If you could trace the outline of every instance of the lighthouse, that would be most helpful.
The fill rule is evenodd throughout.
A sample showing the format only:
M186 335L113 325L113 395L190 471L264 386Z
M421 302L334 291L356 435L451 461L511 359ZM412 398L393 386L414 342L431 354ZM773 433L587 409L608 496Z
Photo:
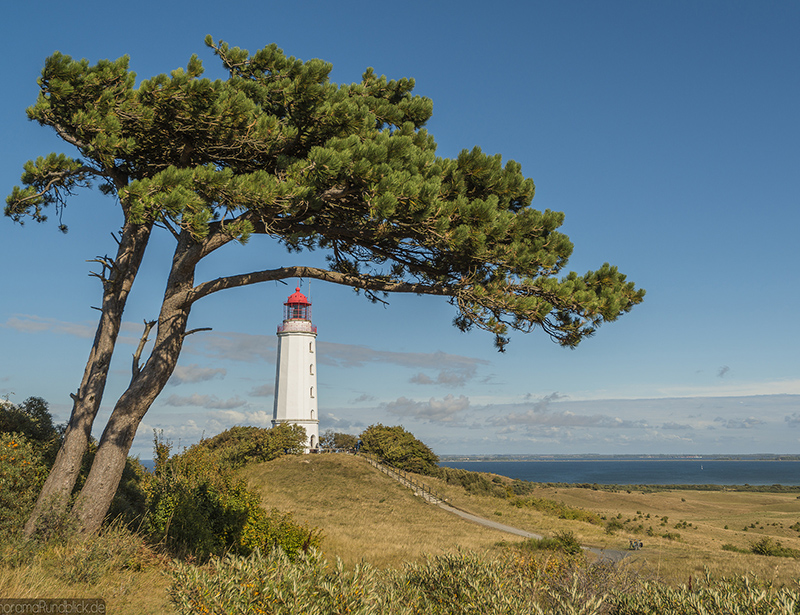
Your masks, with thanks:
M278 344L273 417L272 422L273 426L283 423L295 424L304 427L307 435L306 450L318 449L319 437L316 367L316 343L317 328L311 323L311 303L300 291L299 286L284 304L284 314L283 323L277 328Z

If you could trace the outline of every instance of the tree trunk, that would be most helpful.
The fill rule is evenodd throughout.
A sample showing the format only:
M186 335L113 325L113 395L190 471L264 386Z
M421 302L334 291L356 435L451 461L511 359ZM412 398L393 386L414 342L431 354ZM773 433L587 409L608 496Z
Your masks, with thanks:
M80 471L83 457L88 447L92 426L102 400L110 364L121 323L126 301L142 260L152 228L152 223L134 224L126 221L121 234L117 255L107 277L103 277L104 290L101 316L79 390L73 396L73 407L62 445L24 529L25 536L32 536L46 519L63 516Z
M72 515L78 522L80 532L87 536L96 533L100 528L118 487L132 443L142 419L164 387L175 369L182 347L191 306L195 267L198 260L199 244L194 244L187 234L182 234L175 255L159 317L156 338L153 349L145 365L135 374L129 386L117 402L102 436L89 474L72 510Z

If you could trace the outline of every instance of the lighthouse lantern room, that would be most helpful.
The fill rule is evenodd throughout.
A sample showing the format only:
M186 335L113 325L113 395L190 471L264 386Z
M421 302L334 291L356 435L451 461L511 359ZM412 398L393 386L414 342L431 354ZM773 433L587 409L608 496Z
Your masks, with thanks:
M319 437L316 377L316 350L315 345L317 329L311 322L311 303L300 291L299 286L284 304L284 322L277 328L278 344L273 417L272 422L273 426L283 423L295 424L304 427L307 437L306 450L318 449Z

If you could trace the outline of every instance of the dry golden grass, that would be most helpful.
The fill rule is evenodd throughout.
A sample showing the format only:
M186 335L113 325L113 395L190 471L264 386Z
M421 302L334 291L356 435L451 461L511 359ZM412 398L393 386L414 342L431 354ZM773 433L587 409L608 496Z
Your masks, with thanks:
M8 567L0 566L0 597L20 599L53 598L102 598L105 602L107 612L122 615L162 615L174 613L167 596L168 579L163 573L163 567L152 567L137 571L130 570L110 572L102 575L96 583L79 582L64 579L59 573L64 569L58 565L58 559L51 559L54 554L50 554L45 558L37 558L31 563L16 567Z
M347 455L310 455L301 457L285 457L271 462L248 467L242 472L251 487L261 493L263 507L291 511L297 521L322 529L324 534L322 548L328 558L340 557L347 565L363 560L380 567L400 566L402 562L420 559L425 554L437 554L461 548L482 552L496 548L496 544L508 536L504 533L461 520L413 495L410 491L371 467L362 459Z
M558 531L572 531L583 545L626 551L632 538L645 542L644 550L628 553L627 565L641 569L643 573L674 582L686 583L690 575L702 574L706 569L718 576L749 573L786 584L800 577L800 560L744 554L721 550L725 543L745 549L764 536L770 536L788 547L800 549L800 533L788 527L800 521L800 500L796 494L685 491L635 492L611 492L587 489L542 487L530 495L593 511L609 519L620 515L627 528L608 535L604 526L555 518L527 507L518 508L501 498L467 494L461 487L448 485L435 479L423 479L448 498L453 505L492 520L535 533L551 535ZM249 468L244 472L251 486L262 493L264 506L294 511L297 520L322 528L325 535L323 546L328 556L338 556L349 563L363 559L381 566L394 566L427 553L438 553L459 547L479 551L492 551L500 540L512 543L522 539L462 520L428 504L358 458L339 454L286 458ZM676 541L661 537L665 533L681 535ZM656 536L645 534L650 526ZM641 524L642 532L632 531Z

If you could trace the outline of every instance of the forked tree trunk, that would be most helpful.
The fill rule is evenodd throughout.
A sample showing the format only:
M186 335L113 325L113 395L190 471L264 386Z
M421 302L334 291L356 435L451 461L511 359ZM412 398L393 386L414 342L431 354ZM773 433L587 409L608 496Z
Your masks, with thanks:
M63 441L50 472L37 499L33 510L24 527L24 534L29 537L35 533L47 517L59 517L65 514L69 499L80 472L83 456L87 450L93 424L101 403L111 360L120 328L125 305L142 260L152 228L152 224L133 224L126 221L121 234L117 255L107 276L103 276L104 291L101 316L79 390L73 396L73 408Z
M165 318L159 321L159 337L147 363L118 401L110 417L100 441L89 475L73 507L72 516L77 520L82 533L89 535L98 532L109 509L121 479L128 455L140 423L174 371L179 356L188 318L188 309L178 313L162 314Z
M186 328L191 307L195 267L198 260L199 245L193 243L187 234L182 234L174 258L158 321L156 338L153 349L145 365L139 370L135 369L132 382L117 402L102 436L89 474L72 509L72 515L78 522L80 531L85 535L91 535L99 531L118 487L126 461L138 427L149 408L163 389L175 369L186 333Z

